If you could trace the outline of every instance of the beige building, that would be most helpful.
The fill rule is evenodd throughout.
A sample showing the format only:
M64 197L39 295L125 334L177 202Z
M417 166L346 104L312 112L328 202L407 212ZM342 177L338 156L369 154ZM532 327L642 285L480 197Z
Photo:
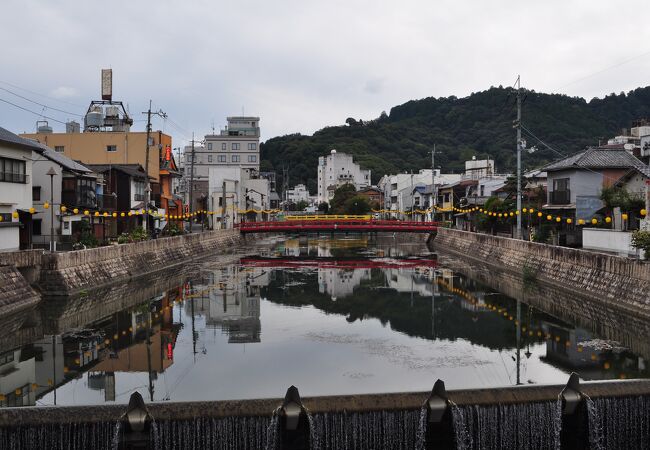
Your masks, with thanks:
M80 161L87 164L139 164L145 167L146 137L147 132L110 131L112 132L92 132L52 133L30 133L20 135L23 137L36 140L71 159ZM149 150L149 175L159 182L160 161L161 155L165 153L168 146L171 150L172 137L159 131L151 132L152 144Z

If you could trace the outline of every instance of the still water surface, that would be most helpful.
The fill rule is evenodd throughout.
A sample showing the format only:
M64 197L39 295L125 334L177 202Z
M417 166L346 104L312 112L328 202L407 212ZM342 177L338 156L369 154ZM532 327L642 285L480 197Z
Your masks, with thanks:
M588 329L560 319L522 301L518 301L456 271L422 245L352 239L288 239L227 264L213 258L155 278L144 284L62 300L45 300L40 307L12 319L0 333L0 406L126 403L135 390L152 401L181 401L281 397L291 384L298 386L302 395L318 395L430 390L437 377L444 380L448 388L490 387L534 383L564 383L571 371L578 371L584 379L600 379L649 377L644 356Z

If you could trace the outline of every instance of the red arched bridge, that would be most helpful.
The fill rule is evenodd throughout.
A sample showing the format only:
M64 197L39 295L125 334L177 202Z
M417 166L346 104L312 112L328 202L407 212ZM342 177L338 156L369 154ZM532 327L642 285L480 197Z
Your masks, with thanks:
M408 221L361 219L314 219L307 220L295 220L260 222L247 222L236 225L242 234L251 233L357 233L382 232L419 233L430 233L436 231L438 226L438 222L424 222Z

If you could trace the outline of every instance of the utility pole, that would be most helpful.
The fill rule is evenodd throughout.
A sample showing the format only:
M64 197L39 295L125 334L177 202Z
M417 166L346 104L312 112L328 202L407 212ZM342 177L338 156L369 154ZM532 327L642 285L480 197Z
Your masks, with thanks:
M50 176L50 216L51 221L50 238L50 252L54 252L55 250L54 222L54 197L53 182L53 178L56 174L54 167L50 167L46 175Z
M226 202L226 182L224 179L222 187L222 196L221 223L221 228L225 230L225 222Z
M431 206L431 221L434 221L436 199L435 176L435 159L436 145L434 142L434 147L432 151L431 157L432 171L432 184L431 203L430 208Z
M145 189L145 229L148 235L149 229L148 227L149 223L149 209L151 189L149 179L149 154L150 146L151 124L151 116L156 115L162 118L166 118L168 116L161 110L152 113L151 109L152 101L150 100L148 111L142 113L147 115L147 125L145 161L145 174L146 178Z
M189 223L190 233L192 230L192 223L193 201L193 188L194 174L195 152L195 146L194 133L192 133L191 149L191 162L190 175L189 198L189 215L190 213Z
M521 189L521 99L520 76L518 76L517 81L517 118L516 122L517 136L517 197L516 208L518 213L516 217L517 222L516 229L516 239L522 239L522 229L521 198L522 194Z

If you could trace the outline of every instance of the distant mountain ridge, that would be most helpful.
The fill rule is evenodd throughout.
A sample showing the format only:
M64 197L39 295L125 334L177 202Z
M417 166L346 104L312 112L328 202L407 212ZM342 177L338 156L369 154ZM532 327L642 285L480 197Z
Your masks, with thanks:
M272 138L261 144L262 170L276 170L281 184L283 167L289 168L289 186L304 182L315 195L318 157L325 155L332 149L351 154L362 167L372 170L372 180L375 184L382 175L430 167L433 144L437 145L436 164L446 171L461 171L464 161L473 157L495 159L498 172L512 171L516 163L516 138L512 123L516 117L515 94L511 88L493 87L485 91L475 93L463 98L447 97L413 100L392 108L389 114L382 113L378 119L363 121L349 118L345 125L322 128L311 136L295 134ZM584 98L555 94L546 94L528 90L523 91L522 124L528 130L522 134L530 147L534 145L539 149L533 153L524 153L522 165L527 169L538 167L547 162L578 151L619 134L623 128L629 128L636 119L650 117L650 86L624 93L611 94L601 99L595 98L588 102ZM548 149L533 137L531 133L553 149Z

